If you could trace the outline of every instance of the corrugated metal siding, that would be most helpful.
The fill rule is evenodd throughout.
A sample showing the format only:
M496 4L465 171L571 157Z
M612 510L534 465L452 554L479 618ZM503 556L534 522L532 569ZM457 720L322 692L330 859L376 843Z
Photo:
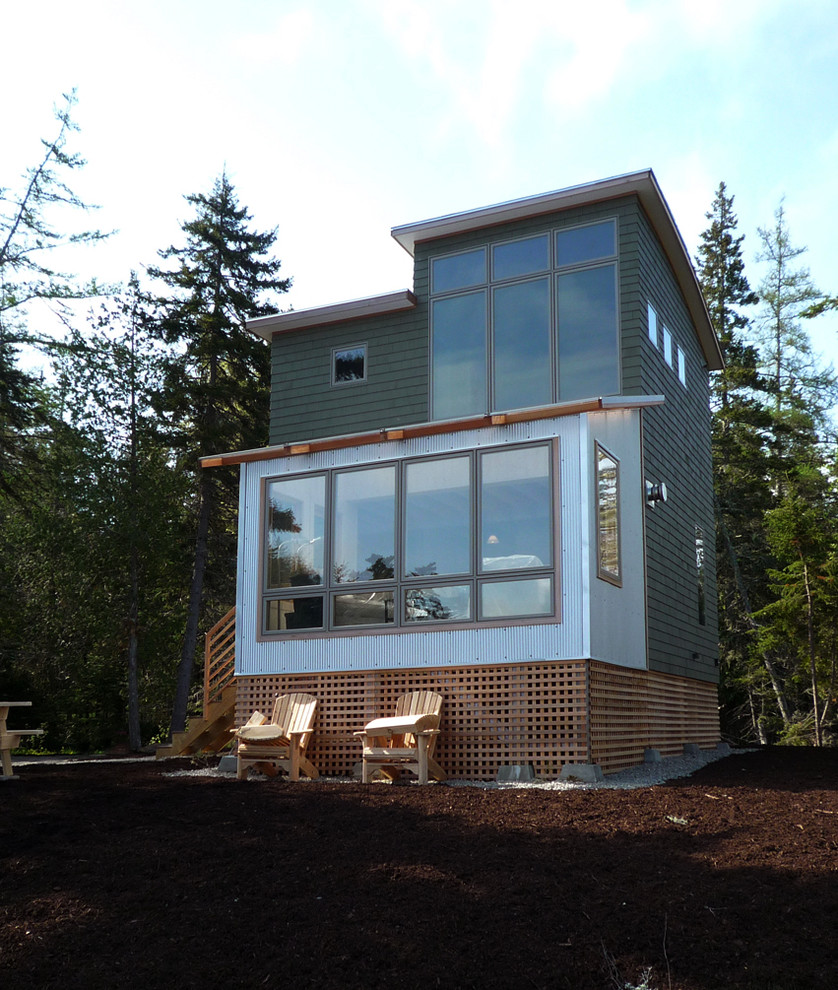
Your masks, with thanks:
M247 675L317 671L355 670L579 658L583 647L582 626L583 616L579 439L579 417L562 418L400 441L251 463L243 466L238 595L237 673ZM260 592L259 552L262 479L286 473L314 470L548 438L559 437L561 460L561 589L562 621L556 623L426 631L412 631L304 639L298 636L258 643Z
M637 668L645 668L647 663L643 550L643 520L644 502L640 452L641 438L639 409L588 415L589 436L586 446L588 457L586 465L591 493L588 499L591 516L588 525L591 645L589 655L595 659ZM598 577L597 520L594 451L595 440L619 460L620 482L620 541L622 584L618 587Z

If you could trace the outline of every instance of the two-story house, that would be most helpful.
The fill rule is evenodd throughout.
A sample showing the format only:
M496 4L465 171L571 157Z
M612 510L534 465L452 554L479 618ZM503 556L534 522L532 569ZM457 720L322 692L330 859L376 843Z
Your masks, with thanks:
M349 773L360 755L352 733L373 716L391 713L395 697L408 689L435 688L445 696L437 759L452 777L493 778L502 764L532 764L538 774L557 773L564 763L598 762L606 772L642 761L645 747L675 754L686 742L713 745L718 740L716 615L708 372L722 367L721 353L687 252L652 171L645 171L395 228L392 236L414 257L414 289L253 320L248 326L272 344L271 446L207 459L204 465L241 464L236 653L239 721L286 689L311 691L320 703L309 757L325 773Z

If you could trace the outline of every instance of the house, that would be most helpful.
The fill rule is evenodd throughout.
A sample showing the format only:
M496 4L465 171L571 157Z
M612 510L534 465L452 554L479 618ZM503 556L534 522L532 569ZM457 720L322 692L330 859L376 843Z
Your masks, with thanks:
M717 699L718 657L708 385L708 372L722 367L722 356L687 252L652 171L640 172L395 228L392 237L415 258L413 289L252 320L248 327L271 343L273 368L270 447L207 458L204 465L241 464L236 651L239 722L284 690L303 690L318 696L318 720L309 755L323 773L348 773L360 755L351 731L388 710L405 689L434 688L446 696L437 759L452 777L493 778L501 765L532 764L537 774L554 774L566 763L597 762L607 773L642 761L647 746L671 755L688 743L713 746L719 738Z

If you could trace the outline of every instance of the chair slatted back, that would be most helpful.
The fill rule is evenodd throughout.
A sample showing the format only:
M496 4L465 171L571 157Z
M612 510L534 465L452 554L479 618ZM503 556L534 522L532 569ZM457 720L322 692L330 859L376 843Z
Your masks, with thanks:
M432 691L415 691L401 695L396 701L395 716L404 716L424 714L432 714L436 716L437 722L435 727L438 727L443 700L442 695ZM413 734L409 733L403 736L399 742L395 736L391 745L397 746L414 747L418 746L416 738ZM431 736L429 742L429 754L432 753L437 736Z
M279 726L286 735L291 732L298 731L307 733L301 738L301 748L304 753L312 732L317 701L314 696L304 693L292 693L277 697L275 704L271 722Z

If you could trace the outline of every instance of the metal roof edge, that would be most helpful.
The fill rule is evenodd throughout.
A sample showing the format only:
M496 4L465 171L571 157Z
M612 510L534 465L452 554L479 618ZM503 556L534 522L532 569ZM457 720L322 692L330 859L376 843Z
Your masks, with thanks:
M403 289L394 292L335 303L319 307L255 318L246 322L247 328L270 342L274 334L313 327L332 323L412 309L416 306L416 298L411 290Z

